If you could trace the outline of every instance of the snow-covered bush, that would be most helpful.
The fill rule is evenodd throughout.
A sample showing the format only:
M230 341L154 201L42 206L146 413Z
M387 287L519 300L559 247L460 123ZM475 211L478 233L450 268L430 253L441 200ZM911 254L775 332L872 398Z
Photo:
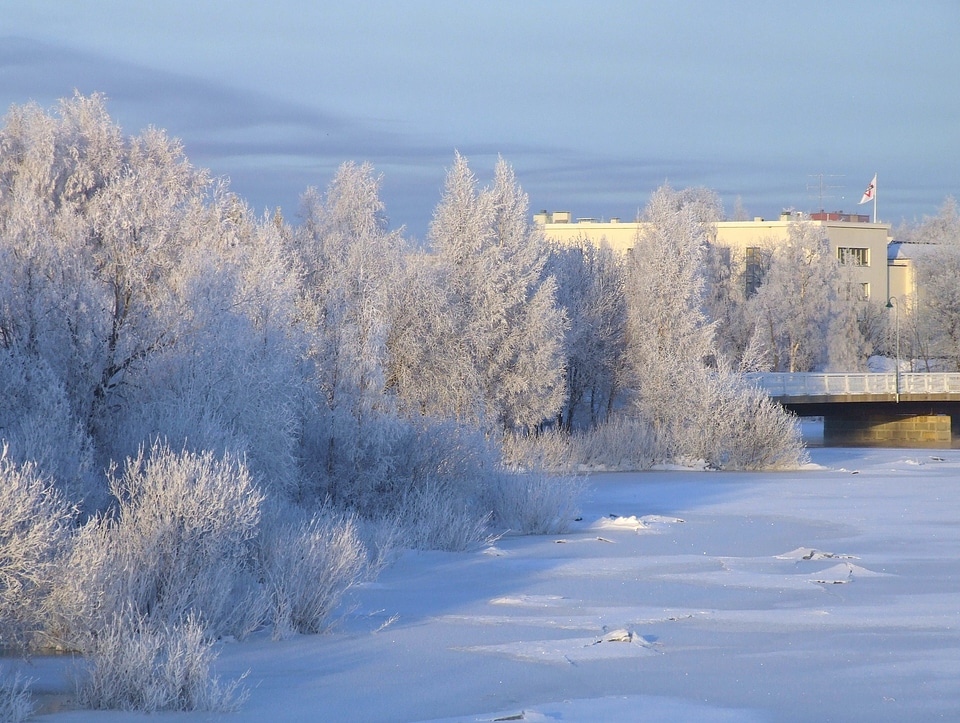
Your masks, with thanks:
M568 433L561 429L551 428L534 435L507 435L503 440L503 455L505 464L511 469L524 470L539 469L558 474L580 474L586 472L609 470L629 471L647 469L657 462L666 461L668 454L663 443L659 443L651 425L643 420L618 412L596 426Z
M666 461L667 455L664 442L647 421L621 414L612 416L604 423L591 430L574 435L571 441L572 453L578 468L585 471L608 470L628 471L648 469L656 463Z
M719 422L716 428L717 436L714 447L719 453L715 463L725 469L756 470L768 470L796 468L807 460L797 418L772 401L766 393L749 385L738 376L731 375L726 386L717 397L720 402L713 410L714 417Z
M203 627L193 614L176 624L153 625L142 616L128 614L117 616L100 631L87 655L78 684L79 703L85 708L131 710L148 712L167 711L197 711L228 712L237 710L247 697L238 680L223 685L210 671L217 656L212 643L204 637Z
M243 464L228 456L219 459L210 454L176 453L158 443L149 451L127 461L124 473L111 479L111 488L119 503L114 513L92 520L78 532L71 553L63 563L52 599L52 632L64 646L88 649L91 637L97 637L118 616L131 614L148 618L154 624L174 625L190 614L200 615L209 635L243 635L263 623L263 594L257 585L254 545L263 497Z
M9 458L21 464L32 462L38 473L51 480L71 504L83 504L85 509L94 509L105 498L106 486L93 475L93 451L92 442L71 408L64 386L44 358L36 356L29 356L16 347L5 349L0 346L0 388L2 395L0 406L0 437L7 442Z
M303 400L303 420L299 451L301 469L299 501L316 504L328 500L337 505L350 508L365 516L376 514L394 504L400 475L395 468L398 458L405 454L405 448L414 434L412 427L396 415L382 410L370 409L355 415L349 406L338 406L332 409L305 393Z
M767 394L721 365L719 369L705 369L691 375L690 384L700 391L698 399L677 412L671 431L670 444L673 457L700 460L717 469L744 469L749 470L795 468L806 459L796 417L772 401Z
M393 483L390 488L393 504L381 509L377 517L389 517L400 527L404 545L420 549L464 550L481 542L488 536L487 528L492 510L484 492L494 481L500 469L500 451L479 429L450 421L422 420L417 424L411 423L395 458Z
M384 518L385 522L398 528L399 544L405 547L424 550L464 551L479 544L489 537L488 528L491 514L483 510L476 501L454 491L440 479L431 479L411 489L401 498L398 506L393 514Z
M423 419L408 423L406 432L396 450L394 463L395 477L402 483L395 489L400 500L408 490L439 484L439 492L452 496L469 497L475 494L499 460L499 451L478 428L436 419Z
M261 534L261 555L264 580L270 597L270 611L275 637L281 637L288 631L304 634L318 633L328 628L333 614L350 588L367 574L370 569L366 549L359 536L355 519L351 515L322 510L310 517L301 511L285 508L274 513L276 518L265 524Z
M508 434L501 440L504 467L484 488L486 506L491 509L493 527L523 534L545 534L562 531L577 514L578 501L583 489L583 480L577 476L579 467L579 432L572 435L557 429L548 429L535 434L524 435Z
M340 445L322 444L323 438L313 439L309 427L303 434L316 461L305 472L317 474L317 481L307 484L311 492L304 499L326 499L336 506L352 510L365 519L399 525L397 537L400 545L422 549L462 549L484 539L489 510L483 506L483 488L489 483L499 466L497 449L489 443L480 430L455 423L429 419L409 420L394 415L363 420L361 430L354 424L354 432L368 431L372 437ZM317 462L336 462L341 474L331 474ZM372 452L377 452L375 463L366 466L361 461ZM330 458L332 446L337 457ZM338 438L347 430L341 429Z
M575 471L577 463L572 442L572 435L557 427L551 427L532 434L505 434L500 441L504 465L512 469L543 469L557 473Z
M486 489L488 503L492 511L492 523L496 528L523 534L551 534L565 531L578 512L578 502L583 486L582 479L571 475L553 475L540 470L499 473Z
M17 647L33 642L29 639L36 629L44 600L49 593L53 566L68 540L72 514L58 491L40 477L32 463L19 466L6 457L6 445L0 447L0 646Z
M7 723L20 723L28 719L34 711L35 707L30 691L31 680L22 676L19 671L11 671L5 668L0 668L0 721Z

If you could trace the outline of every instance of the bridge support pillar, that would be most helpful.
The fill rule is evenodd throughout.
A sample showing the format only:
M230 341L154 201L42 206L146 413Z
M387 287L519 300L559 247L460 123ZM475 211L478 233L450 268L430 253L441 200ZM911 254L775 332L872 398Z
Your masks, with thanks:
M845 415L838 413L832 413L824 416L824 446L835 446L898 447L921 448L951 448L951 415L902 415L862 413Z

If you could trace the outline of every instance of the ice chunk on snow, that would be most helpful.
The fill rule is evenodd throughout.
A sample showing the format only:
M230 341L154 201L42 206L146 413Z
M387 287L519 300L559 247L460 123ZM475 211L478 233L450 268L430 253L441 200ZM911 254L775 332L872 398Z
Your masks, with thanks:
M609 517L598 520L594 527L601 529L618 529L639 530L648 527L643 521L634 515L627 517L610 515Z
M506 596L495 598L490 600L490 604L540 608L541 607L553 607L559 605L565 599L561 596L553 595L518 595L514 596Z
M842 584L852 582L858 578L887 576L887 573L876 572L860 566L849 563L841 563L814 574L810 576L812 582L820 584Z
M600 519L590 527L594 529L604 529L613 530L618 529L636 531L646 530L650 529L651 525L660 524L670 524L685 523L683 519L676 517L652 514L641 517L637 517L636 515L622 516L612 514L607 517Z
M813 548L800 547L790 552L775 556L776 559L789 560L813 560L836 559L859 559L858 557L851 555L831 553L817 550Z

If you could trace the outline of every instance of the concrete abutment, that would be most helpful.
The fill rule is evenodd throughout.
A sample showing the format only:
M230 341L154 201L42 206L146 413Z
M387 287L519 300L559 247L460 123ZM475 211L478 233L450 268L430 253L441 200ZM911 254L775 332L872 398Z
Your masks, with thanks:
M960 418L947 415L879 414L833 414L824 415L824 446L835 446L929 448L951 448L956 435L954 431L960 423Z

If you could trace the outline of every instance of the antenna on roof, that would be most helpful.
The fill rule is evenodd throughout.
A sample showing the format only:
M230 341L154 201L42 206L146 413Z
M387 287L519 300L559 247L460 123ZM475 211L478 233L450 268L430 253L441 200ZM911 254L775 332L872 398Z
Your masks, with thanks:
M807 184L806 189L808 192L818 190L818 208L821 213L825 211L824 201L825 193L831 190L842 189L843 185L831 185L825 182L825 179L838 178L842 178L844 175L826 174L821 173L817 174L810 174L809 177L818 179L817 185Z

